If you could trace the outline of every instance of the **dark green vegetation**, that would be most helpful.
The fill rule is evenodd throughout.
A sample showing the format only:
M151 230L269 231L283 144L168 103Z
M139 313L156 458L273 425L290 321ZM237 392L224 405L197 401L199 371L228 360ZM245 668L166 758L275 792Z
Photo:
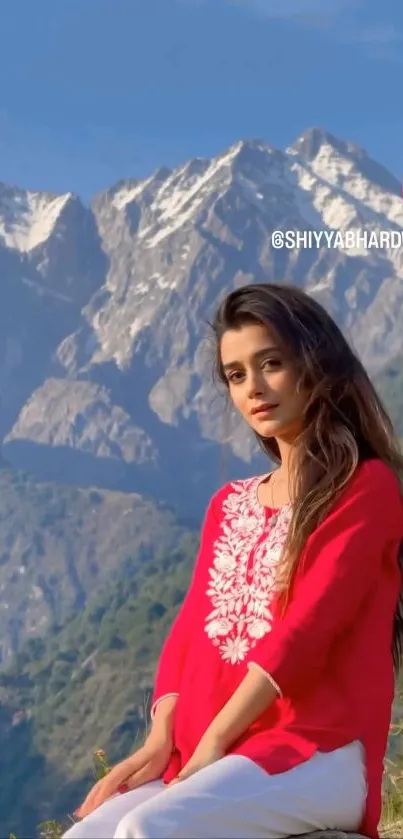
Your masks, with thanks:
M112 762L131 751L144 734L155 667L164 638L187 588L197 547L196 536L182 534L175 550L156 549L153 553L125 562L119 577L89 602L83 612L69 620L62 628L54 627L44 640L37 639L28 642L16 657L12 667L0 676L0 733L2 747L0 753L0 837L12 832L19 836L35 835L35 829L39 822L49 818L61 819L76 806L92 779L92 755L97 748L105 749Z
M157 546L174 549L184 529L169 510L138 495L51 484L37 484L24 475L0 465L0 662L6 666L10 654L18 650L25 639L44 634L49 626L62 623L69 615L83 607L92 593L96 591L132 558L147 555Z

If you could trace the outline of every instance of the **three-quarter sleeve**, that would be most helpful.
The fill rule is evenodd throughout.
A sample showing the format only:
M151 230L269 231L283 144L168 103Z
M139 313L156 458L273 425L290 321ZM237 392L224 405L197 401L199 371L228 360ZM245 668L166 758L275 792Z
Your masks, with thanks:
M192 622L196 619L198 608L198 599L202 584L203 573L216 522L216 517L213 497L208 505L201 531L200 544L190 585L184 600L174 621L163 647L159 660L154 686L151 710L151 718L155 713L155 709L159 701L169 696L179 695L183 668L191 639L191 632Z
M264 671L281 696L290 696L309 673L323 668L336 638L352 625L366 599L382 579L388 557L397 558L398 546L403 536L403 511L398 482L391 470L377 459L361 466L333 510L309 537L303 556L303 565L290 603L283 617L274 624L272 631L251 650L246 661L247 666L256 666Z

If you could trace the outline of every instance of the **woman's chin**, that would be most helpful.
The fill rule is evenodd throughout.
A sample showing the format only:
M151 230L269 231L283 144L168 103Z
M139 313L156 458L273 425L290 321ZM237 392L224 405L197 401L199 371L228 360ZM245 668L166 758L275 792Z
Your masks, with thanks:
M254 430L262 437L271 437L276 436L277 433L281 433L281 430L283 427L282 423L277 420L271 419L265 419L254 425Z
M301 430L300 425L294 422L288 423L275 418L262 420L254 425L254 429L261 438L275 438L291 444L298 436Z

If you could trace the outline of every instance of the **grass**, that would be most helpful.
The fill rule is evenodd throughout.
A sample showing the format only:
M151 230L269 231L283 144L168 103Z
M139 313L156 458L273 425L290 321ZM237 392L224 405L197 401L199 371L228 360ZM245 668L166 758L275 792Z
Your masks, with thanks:
M67 828L62 825L56 820L48 820L43 822L38 826L40 839L62 839L62 837ZM94 776L95 782L101 779L107 775L111 768L104 750L100 749L94 753L93 761L94 763ZM73 816L69 814L68 819L72 824L77 823ZM14 834L10 834L8 839L19 839Z
M40 839L61 839L67 828L56 820L51 819L41 822L38 827ZM94 773L94 781L96 782L104 777L110 772L111 768L108 757L103 749L97 749L93 755ZM144 697L144 717L146 722L148 718L148 704L147 697ZM69 814L67 819L71 824L75 824L76 820L73 815ZM149 731L147 722L145 728L145 737L147 737ZM10 834L8 839L19 839L14 834Z

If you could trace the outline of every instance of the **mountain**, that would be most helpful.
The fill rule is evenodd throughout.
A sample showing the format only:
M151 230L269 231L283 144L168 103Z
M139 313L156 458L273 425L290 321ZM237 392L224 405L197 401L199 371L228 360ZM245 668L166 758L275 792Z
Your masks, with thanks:
M46 819L66 820L83 797L84 791L93 781L92 757L96 749L106 749L109 760L118 760L141 742L147 722L155 667L162 644L188 586L198 540L196 535L183 531L175 547L155 546L142 556L129 558L81 612L61 626L56 624L45 637L31 640L21 649L8 670L0 673L0 836L5 837L12 832L19 837L36 836L39 823Z
M72 195L61 196L47 193L36 193L0 184L0 436L4 436L16 420L23 404L48 375L52 357L60 343L70 331L74 331L81 324L82 308L103 284L107 267L107 258L103 251L94 216L90 209L84 207L78 198Z
M137 494L36 483L22 474L0 465L0 665L6 665L27 639L35 639L45 634L48 628L61 623L83 608L94 591L109 583L132 562L140 562L163 544L168 552L174 551L188 527L176 518L167 506L159 505Z
M0 187L0 393L2 408L3 454L7 461L43 480L137 492L144 493L198 516L222 477L244 476L265 467L253 438L226 407L225 398L210 381L213 352L208 325L216 306L227 291L250 281L286 280L299 285L323 302L349 336L369 370L374 375L403 351L403 249L323 247L273 249L270 236L274 230L403 231L403 207L399 182L360 147L316 128L304 132L288 149L280 150L261 140L240 141L214 159L192 159L172 171L163 167L144 180L122 181L98 195L86 209L75 195L53 196Z

